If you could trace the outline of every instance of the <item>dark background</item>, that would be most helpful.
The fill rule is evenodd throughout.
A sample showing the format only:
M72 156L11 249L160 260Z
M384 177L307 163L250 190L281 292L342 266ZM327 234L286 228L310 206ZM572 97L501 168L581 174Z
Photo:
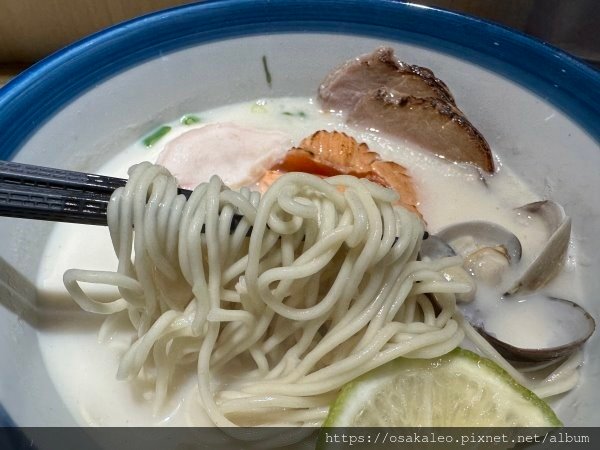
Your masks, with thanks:
M192 2L180 0L0 0L0 86L8 79L29 65L58 49L76 40L113 24L150 12ZM600 69L600 0L415 0L411 3L443 8L476 16L522 31L565 50Z

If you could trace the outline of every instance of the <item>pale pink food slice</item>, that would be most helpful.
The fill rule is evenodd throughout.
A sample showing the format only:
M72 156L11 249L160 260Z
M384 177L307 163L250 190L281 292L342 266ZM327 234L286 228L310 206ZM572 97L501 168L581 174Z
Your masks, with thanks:
M177 179L181 188L192 189L202 182L207 182L213 174L219 175L228 186L235 187L252 184L264 173L265 167L271 166L290 146L291 140L286 134L276 131L244 127L231 123L211 123L199 128L188 131L168 143L160 154L157 163L167 168Z

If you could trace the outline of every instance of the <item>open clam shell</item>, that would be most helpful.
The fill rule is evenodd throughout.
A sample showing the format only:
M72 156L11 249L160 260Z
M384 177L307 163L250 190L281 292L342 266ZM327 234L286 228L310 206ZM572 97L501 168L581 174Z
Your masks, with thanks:
M567 356L583 345L595 330L595 321L585 309L569 300L545 296L539 292L562 268L568 251L571 229L571 220L560 205L553 201L545 200L525 205L514 210L526 220L537 221L548 233L542 248L534 252L535 256L527 266L516 277L522 252L520 240L510 231L495 223L480 221L465 222L452 225L440 231L422 252L432 258L450 255L448 248L464 257L464 266L477 282L476 300L471 304L461 307L466 317L493 346L507 359L528 364L550 362ZM477 301L480 297L487 295L490 299ZM506 286L511 287L502 295ZM507 270L508 265L513 266L512 270ZM510 277L507 281L504 276Z
M503 280L509 266L514 266L521 258L522 249L519 239L507 229L495 223L484 221L470 221L455 224L443 229L436 234L436 239L446 244L457 254L464 258L463 268L474 277L477 281L492 285L497 285L501 283L506 286ZM438 243L436 247L442 247Z
M528 363L534 363L547 362L568 356L581 347L593 333L595 329L595 322L591 315L580 306L568 300L538 295L536 299L540 304L532 308L522 307L509 308L508 315L506 310L502 322L513 324L502 329L488 329L493 323L490 317L475 321L480 324L474 325L483 337L505 358L512 361ZM525 340L519 337L518 327L527 323L527 336ZM536 333L536 323L540 324L540 328L545 330L541 333ZM539 307L545 308L545 312L540 318Z
M564 209L556 202L546 200L528 204L516 209L519 214L525 214L533 219L544 221L549 231L549 237L543 248L522 274L511 286L505 294L510 295L535 291L547 284L561 269L567 254L571 232L571 219L565 213Z
M452 247L448 245L445 241L434 235L428 235L427 239L423 240L419 253L419 260L433 259L432 260L448 257L456 256L456 253ZM476 291L476 281L461 267L450 267L443 270L443 276L448 280L461 282L471 286L471 291L466 293L459 294L455 295L458 302L469 302L474 300ZM434 294L431 298L437 303Z
M521 258L522 250L520 241L514 234L505 228L495 223L484 221L470 221L454 224L443 229L437 233L437 237L450 245L459 254L465 255L487 247L492 248L500 247L504 249L508 260L512 263L518 262ZM462 251L459 247L463 247Z
M547 200L527 204L515 209L516 213L530 220L542 222L548 233L548 237L544 242L544 246L535 253L535 257L521 273L511 282L506 282L505 296L529 293L540 289L556 276L563 266L568 250L571 233L571 219L566 215L562 206L555 202ZM493 250L502 252L510 265L514 265L521 260L522 248L519 239L510 231L495 223L483 221L471 221L452 225L438 232L436 236L468 261L471 256L492 261L487 256L499 256ZM499 273L496 277L488 271L485 277L489 280L499 278ZM498 271L502 270L501 265L496 265Z

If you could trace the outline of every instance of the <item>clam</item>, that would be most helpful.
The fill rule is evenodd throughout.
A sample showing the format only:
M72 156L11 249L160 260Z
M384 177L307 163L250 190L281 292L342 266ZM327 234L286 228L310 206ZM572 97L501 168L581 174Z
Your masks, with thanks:
M495 285L500 283L502 274L511 266L516 269L517 265L521 258L522 250L520 241L512 232L497 224L484 221L472 221L452 225L438 232L436 236L449 245L459 254L465 258L465 268L477 278ZM526 220L541 221L549 234L543 247L519 276L515 277L505 290L505 295L524 294L538 290L547 284L560 270L566 257L570 240L571 220L558 203L547 200L527 204L515 209L515 212Z
M527 220L541 221L549 234L542 247L524 270L520 271L522 248L518 238L504 227L490 222L476 221L454 224L429 237L433 241L420 252L432 258L451 255L445 245L464 258L463 268L476 280L478 301L462 307L465 316L498 351L509 360L527 363L534 363L550 361L567 356L578 348L591 336L595 329L594 319L584 308L569 300L547 296L539 292L560 270L566 257L570 238L571 221L560 205L552 201L546 200L528 204L515 209L517 214ZM519 332L523 330L524 335L538 339L519 339Z
M566 357L585 343L595 330L595 321L586 310L571 301L535 293L521 298L517 301L504 298L497 307L498 311L463 310L466 316L484 338L504 357L509 360L526 363L536 363L547 362Z
M543 220L549 232L549 237L544 247L522 274L506 292L510 295L534 291L542 287L550 281L560 270L566 257L570 239L571 227L571 219L565 213L563 208L556 202L546 200L528 204L516 209L518 214L527 216L534 220Z
M440 231L436 236L448 244L460 254L467 255L486 248L493 248L503 252L508 260L514 263L520 260L522 251L519 239L511 232L505 228L495 223L484 221L472 221L454 224Z
M456 256L456 253L450 245L436 235L429 235L423 241L419 253L419 259L435 259ZM475 298L476 288L476 282L463 268L457 267L450 267L443 270L443 276L450 281L457 281L471 286L471 291L467 293L456 294L457 300L461 302L470 302ZM433 302L437 302L434 295Z
M500 284L504 275L508 270L510 266L514 266L520 261L522 251L520 241L513 233L501 226L494 223L483 221L471 221L452 225L442 230L437 234L437 238L448 244L455 252L464 258L464 268L478 280L491 285L496 285Z

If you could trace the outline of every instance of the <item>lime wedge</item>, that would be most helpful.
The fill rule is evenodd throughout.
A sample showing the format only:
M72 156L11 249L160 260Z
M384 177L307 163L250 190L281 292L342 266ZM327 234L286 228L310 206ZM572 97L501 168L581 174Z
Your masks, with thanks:
M513 380L510 375L493 362L467 350L456 349L442 357L429 360L399 358L368 373L345 385L329 411L324 427L350 427L354 426L371 427L494 427L498 426L525 427L555 427L563 425L550 407L533 393Z

